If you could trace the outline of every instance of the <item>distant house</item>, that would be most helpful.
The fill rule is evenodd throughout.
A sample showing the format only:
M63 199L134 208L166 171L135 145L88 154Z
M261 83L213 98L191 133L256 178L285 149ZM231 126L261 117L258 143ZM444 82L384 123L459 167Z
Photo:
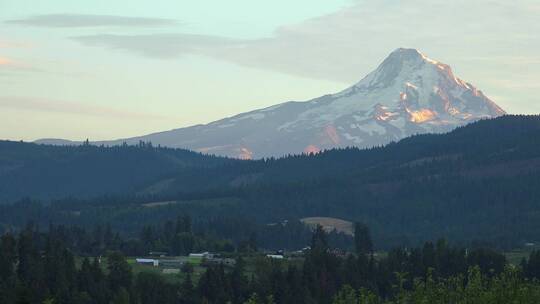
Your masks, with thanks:
M213 258L214 256L214 255L208 252L205 252L201 253L190 253L189 256L191 258Z
M236 260L231 258L207 258L205 262L207 266L208 265L218 265L231 266L231 267L235 265L236 264Z
M347 252L339 248L335 248L328 251L330 252L334 255L340 257L346 257L348 255Z
M275 259L284 259L284 256L282 255L273 254L269 254L265 256L268 258Z
M137 258L136 261L139 264L151 265L155 267L158 267L159 265L159 260L155 259Z
M160 260L160 264L162 267L169 268L179 268L186 263L186 260L184 259L162 259Z

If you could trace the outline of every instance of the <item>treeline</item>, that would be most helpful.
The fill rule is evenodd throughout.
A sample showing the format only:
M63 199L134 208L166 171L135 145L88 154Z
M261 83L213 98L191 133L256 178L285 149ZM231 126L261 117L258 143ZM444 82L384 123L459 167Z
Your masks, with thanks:
M19 234L24 235L31 234L36 245L41 246L46 243L48 239L53 239L58 241L73 254L82 257L100 256L112 251L118 251L128 256L146 256L153 251L171 255L186 255L190 253L207 251L220 252L234 252L238 249L231 241L202 233L197 233L192 230L191 217L183 215L178 217L176 221L168 221L162 226L144 226L136 237L123 237L118 232L114 232L110 225L98 225L89 230L77 226L49 225L47 229L41 230L33 222L27 225ZM14 233L7 233L4 235L11 235Z
M53 236L63 242L71 251L80 256L97 256L102 255L109 251L120 251L129 256L146 255L150 252L160 252L173 256L188 255L189 253L209 251L214 252L235 252L248 253L260 250L299 250L309 245L312 233L312 229L298 221L291 221L269 225L257 225L252 222L233 218L217 218L201 221L195 221L187 214L177 216L176 220L167 220L163 224L153 225L145 225L136 233L127 236L113 229L109 224L99 225L89 228L79 226L53 225L42 227L32 222L26 226L23 230L34 229L38 236L44 234ZM349 250L353 249L352 236L334 230L327 233L330 247L344 250Z
M151 252L161 252L168 255L186 255L190 253L207 251L218 252L234 252L238 249L231 241L208 235L193 232L190 216L179 216L176 222L170 221L161 226L144 226L136 238L125 238L111 229L110 225L97 226L90 230L75 226L66 227L61 225L57 226L51 225L44 231L39 231L36 225L30 224L23 231L32 230L37 243L42 245L47 238L59 239L65 247L78 256L88 257L104 255L108 252L119 251L128 256L147 256Z
M531 281L524 278L518 269L507 267L503 273L493 276L482 275L478 267L472 267L467 274L436 281L431 277L416 280L412 289L406 289L400 285L396 285L396 295L391 299L385 299L366 289L356 290L347 285L341 288L337 295L333 299L332 304L411 304L424 303L437 304L460 303L509 303L534 304L540 302L540 283L535 280ZM260 301L255 303L266 303Z
M157 251L166 252L172 255L184 255L194 252L206 251L223 252L231 252L235 251L244 253L255 252L259 250L299 250L309 245L312 233L312 229L297 220L261 225L255 222L240 218L218 217L207 219L203 219L193 222L189 215L181 215L175 221L167 220L163 225L147 225L143 227L139 238L145 251ZM343 250L353 249L352 236L333 230L328 233L329 244L333 248L339 248Z
M308 246L312 230L297 219L283 220L274 223L262 222L245 216L232 214L236 209L226 211L221 209L231 205L225 200L221 206L221 200L207 204L203 201L194 201L190 203L174 204L148 208L142 206L143 201L133 197L109 197L89 202L72 199L59 200L48 206L28 199L20 201L16 206L0 205L0 234L9 231L19 231L24 228L26 222L31 222L43 229L48 229L49 223L53 222L66 233L70 234L69 238L77 239L79 246L83 244L96 249L103 248L103 244L109 242L112 236L131 241L124 245L131 247L130 254L140 254L145 251L165 251L175 255L188 253L204 247L208 250L227 251L232 247L243 247L248 240L254 239L258 247L271 250L296 250ZM351 236L334 231L329 234L331 246L346 249L351 249ZM182 220L189 221L190 228L180 229ZM139 242L132 242L133 239L144 239L144 246ZM119 247L105 247L115 250Z
M409 250L402 248L393 250L384 257L375 257L368 230L359 225L356 229L359 233L354 243L358 254L336 255L329 246L327 236L322 227L318 227L313 234L310 249L302 260L292 261L273 260L261 257L247 262L240 254L233 268L226 268L221 265L209 266L198 281L194 280L191 267L184 267L181 282L172 283L159 274L143 272L134 274L122 251L109 251L104 257L78 257L66 243L64 236L57 232L41 233L30 226L16 236L7 233L0 240L0 303L104 303L164 304L173 303L241 303L428 303L537 303L540 298L540 284L536 281L540 272L540 253L535 252L517 268L507 264L503 255L488 249L467 250L450 246L443 240Z

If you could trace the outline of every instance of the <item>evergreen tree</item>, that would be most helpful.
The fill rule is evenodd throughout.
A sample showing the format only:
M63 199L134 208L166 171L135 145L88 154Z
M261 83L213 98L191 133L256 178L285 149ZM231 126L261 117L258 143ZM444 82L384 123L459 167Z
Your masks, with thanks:
M234 267L229 276L230 283L231 287L232 299L234 303L242 303L245 299L246 294L248 290L248 281L244 273L245 271L245 263L241 256L236 259Z
M111 302L111 304L130 304L130 297L129 293L125 288L121 287L118 291L114 293L114 296Z
M185 278L182 283L180 287L179 298L179 303L182 304L192 304L196 303L196 296L194 287L191 276L191 272L186 272L185 274Z
M124 256L119 252L111 252L107 257L108 267L108 271L107 280L109 289L114 292L122 290L128 292L131 290L132 280L132 275L131 268L127 262ZM122 299L124 298L122 294Z
M16 241L14 237L10 234L6 234L1 237L0 242L0 303L14 303L15 301L16 275L15 270L15 266L17 261L16 252Z
M355 248L358 255L362 255L371 254L373 251L373 244L369 230L369 228L365 224L357 222L354 226L354 236Z

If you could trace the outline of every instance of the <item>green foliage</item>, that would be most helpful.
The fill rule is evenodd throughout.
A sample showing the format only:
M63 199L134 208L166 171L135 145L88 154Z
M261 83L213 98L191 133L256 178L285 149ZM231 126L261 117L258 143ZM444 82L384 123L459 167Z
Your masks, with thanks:
M335 297L332 303L335 304L357 304L359 300L355 290L350 286L348 285L344 285L339 291Z
M430 276L425 280L417 279L412 289L400 288L398 293L392 298L385 300L364 289L357 292L348 285L343 286L334 298L332 304L346 304L351 303L374 304L382 303L391 304L419 304L423 303L430 304L465 303L482 304L505 303L538 303L540 299L540 284L524 280L520 275L518 270L510 267L506 268L500 275L492 277L482 275L480 268L476 266L469 269L468 275L466 279L462 276L453 277L436 281Z

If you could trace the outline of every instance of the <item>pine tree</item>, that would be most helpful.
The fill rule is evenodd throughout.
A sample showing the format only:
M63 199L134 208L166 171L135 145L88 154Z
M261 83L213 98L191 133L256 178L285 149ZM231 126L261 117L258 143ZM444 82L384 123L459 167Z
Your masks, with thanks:
M124 288L120 288L115 294L112 301L111 300L111 304L130 304L130 296L128 291Z
M248 280L244 274L245 268L245 263L241 256L237 258L237 259L232 272L230 273L229 277L231 288L232 298L234 303L241 303L244 301L248 286Z
M365 224L357 222L356 224L355 222L354 237L356 251L358 255L362 255L371 254L373 251L373 244L369 230L369 229Z
M196 303L196 296L195 291L190 272L186 272L185 278L180 286L179 301L180 304L192 304Z
M115 291L122 289L128 292L131 288L132 282L132 275L131 268L122 254L118 252L112 252L107 256L108 266L108 274L107 279L110 290Z
M10 234L5 234L0 241L0 303L13 303L15 300L16 274L15 275L16 255L16 242L14 237Z

